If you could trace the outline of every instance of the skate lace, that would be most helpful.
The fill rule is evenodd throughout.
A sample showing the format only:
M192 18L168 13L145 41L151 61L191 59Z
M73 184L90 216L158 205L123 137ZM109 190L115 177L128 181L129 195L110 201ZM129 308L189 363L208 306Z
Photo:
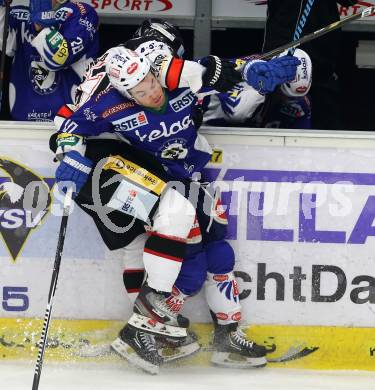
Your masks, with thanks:
M240 345L246 347L252 348L254 344L255 343L246 339L246 335L239 329L236 330L236 331L232 333L233 335L234 340Z
M140 332L139 337L142 343L147 351L150 352L156 351L156 349L153 336L149 334L142 332Z
M157 305L159 309L165 312L170 316L176 318L180 308L181 308L181 306L177 309L178 308L174 305L171 305L164 297L160 297L157 302Z

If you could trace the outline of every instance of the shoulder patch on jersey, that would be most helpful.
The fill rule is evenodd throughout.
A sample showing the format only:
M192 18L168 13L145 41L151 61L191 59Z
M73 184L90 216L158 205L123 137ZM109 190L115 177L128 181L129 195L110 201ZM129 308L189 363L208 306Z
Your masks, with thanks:
M126 102L118 104L107 109L101 114L101 117L106 118L118 112L131 108L135 107L135 103L128 101L130 102Z
M174 112L178 112L182 110L193 103L195 101L196 97L194 93L189 89L186 89L176 97L170 100L169 99L169 104L173 110Z

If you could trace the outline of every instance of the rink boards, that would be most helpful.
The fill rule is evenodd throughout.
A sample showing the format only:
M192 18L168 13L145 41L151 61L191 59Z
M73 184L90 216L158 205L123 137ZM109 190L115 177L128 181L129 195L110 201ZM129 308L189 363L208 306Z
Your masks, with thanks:
M375 137L374 133L308 132L221 129L204 130L214 150L213 158L204 175L215 181L221 190L229 219L228 238L236 252L236 273L243 310L243 323L251 326L251 335L270 349L269 359L277 366L331 369L373 369L375 346L374 328L375 278L374 265L375 237ZM61 217L62 198L53 191L55 165L47 146L51 127L41 125L38 130L29 124L3 125L0 129L0 288L0 357L5 358L31 358L36 355L35 347L42 323L32 319L44 315ZM60 273L53 309L53 319L47 356L56 359L77 359L76 352L83 346L100 344L113 338L131 313L131 305L124 291L122 280L123 263L121 251L108 252L86 214L76 208L70 217ZM203 295L199 294L186 303L185 313L196 326L205 348L191 363L208 362L209 314ZM33 212L24 195L34 189L35 180L42 184L38 191L45 195ZM69 317L70 321L54 320Z
M276 367L328 370L362 370L375 371L375 341L373 328L315 327L297 326L255 325L246 329L247 335L257 342L266 346L269 351L267 355L269 366ZM116 354L108 354L110 342L114 340L124 323L117 321L63 320L53 320L48 338L45 359L49 361L80 362L120 362L121 360ZM42 321L25 319L20 320L10 319L3 319L0 328L0 360L35 360L37 356L37 344L39 340ZM201 366L210 365L210 344L212 327L208 324L193 324L192 329L199 334L200 352L194 356L179 362L178 365Z

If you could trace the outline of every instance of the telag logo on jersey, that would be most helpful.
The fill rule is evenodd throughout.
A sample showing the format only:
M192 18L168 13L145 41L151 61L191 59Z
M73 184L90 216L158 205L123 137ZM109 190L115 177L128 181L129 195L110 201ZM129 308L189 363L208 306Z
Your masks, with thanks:
M115 131L130 131L134 129L148 124L148 121L146 115L144 111L140 112L120 119L113 122L112 122L115 127L114 126Z
M146 134L142 136L137 129L135 133L139 138L142 143L146 140L151 143L156 140L162 138L168 138L176 134L189 128L193 123L193 122L188 114L180 121L175 122L171 124L168 128L166 123L164 121L160 122L161 129L154 129Z
M182 110L186 107L190 105L195 99L195 94L188 89L175 98L169 101L169 103L173 111L178 112Z

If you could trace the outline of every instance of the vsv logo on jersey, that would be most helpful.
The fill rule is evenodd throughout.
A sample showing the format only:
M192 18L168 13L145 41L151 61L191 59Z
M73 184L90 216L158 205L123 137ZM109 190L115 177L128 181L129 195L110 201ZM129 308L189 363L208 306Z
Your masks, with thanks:
M40 95L50 94L55 91L58 86L61 77L59 73L50 71L43 66L44 64L42 60L41 61L39 57L32 61L30 65L29 74L30 80L33 87L34 91Z
M180 111L191 104L194 100L195 99L195 95L189 90L185 91L175 98L169 101L169 103L174 112L178 112Z
M135 128L143 126L148 124L148 121L144 111L140 112L120 119L111 123L116 126L114 127L115 131L129 131L134 129Z

